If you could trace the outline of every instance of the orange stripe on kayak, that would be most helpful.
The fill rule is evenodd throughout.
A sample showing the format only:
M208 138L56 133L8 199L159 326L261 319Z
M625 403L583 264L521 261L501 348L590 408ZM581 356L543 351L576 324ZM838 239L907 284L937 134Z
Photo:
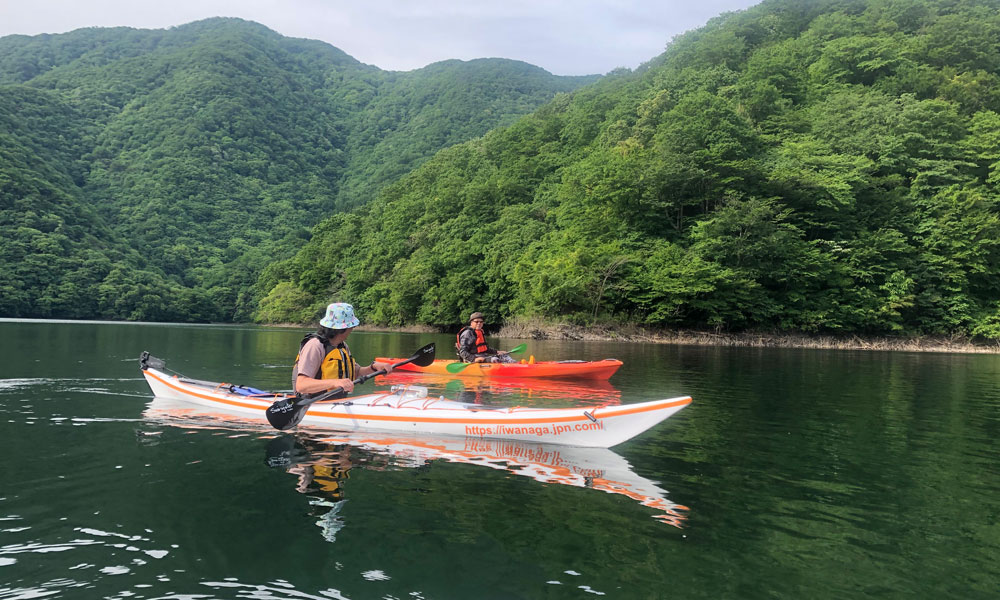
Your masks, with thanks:
M683 397L667 404L659 404L654 406L642 405L634 405L630 409L629 405L624 405L620 407L608 409L599 415L596 409L590 412L596 418L604 418L621 416L654 410L661 410L667 408L678 406L685 406L691 403L692 397Z
M334 414L314 412L307 410L306 414L314 417L328 419L406 422L472 424L476 425L489 424L524 425L543 423L558 423L590 420L587 416L582 414L562 417L546 417L511 419L471 419L451 418L353 414ZM621 407L608 409L598 414L597 410L589 411L594 418L608 418L640 413L658 411L674 407L687 405L692 401L689 396L670 402L663 402ZM177 386L147 371L148 375L179 392L214 402L245 408L263 410L259 405L245 403L200 393Z

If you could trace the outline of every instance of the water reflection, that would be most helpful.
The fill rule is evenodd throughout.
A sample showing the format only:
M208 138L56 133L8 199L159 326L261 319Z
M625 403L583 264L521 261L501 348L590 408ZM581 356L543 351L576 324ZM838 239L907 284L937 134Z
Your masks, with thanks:
M634 473L626 460L611 450L600 448L587 448L515 441L474 438L454 438L351 432L332 434L308 434L300 432L298 438L311 438L315 448L318 442L335 447L346 445L353 447L352 462L366 469L385 467L413 468L423 466L437 460L482 466L530 477L539 482L599 490L608 493L621 494L657 511L653 518L680 528L689 508L667 500L666 492L653 482ZM314 458L326 456L327 451L313 452Z
M337 533L344 527L344 519L339 515L346 501L343 483L349 478L352 465L350 454L352 448L347 445L331 445L304 435L284 434L267 443L265 464L273 468L281 468L298 477L296 491L309 496L310 514L316 517L324 539L329 542L335 542Z
M347 499L345 484L353 468L376 470L422 467L439 460L486 467L528 477L546 484L558 484L622 495L654 510L653 518L679 528L683 526L689 509L668 499L667 492L654 482L636 474L626 459L612 450L490 439L370 432L328 432L298 431L281 435L268 442L264 461L270 468L282 468L297 478L296 489L309 497L324 538L333 541L345 524L339 513ZM143 415L150 422L189 429L256 430L269 437L274 432L253 420L220 413L164 398L153 398Z

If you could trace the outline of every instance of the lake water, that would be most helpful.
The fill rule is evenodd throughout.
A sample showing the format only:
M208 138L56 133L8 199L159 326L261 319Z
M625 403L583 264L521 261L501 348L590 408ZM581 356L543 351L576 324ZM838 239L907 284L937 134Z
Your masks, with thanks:
M1000 598L1000 360L999 356L774 349L743 349L602 342L526 341L537 360L621 358L626 364L607 384L496 382L481 385L448 378L422 380L432 393L508 406L589 406L691 395L694 403L652 430L610 450L584 450L532 444L496 444L443 439L379 441L379 436L302 431L287 432L225 421L154 400L138 369L139 352L147 350L187 377L287 390L291 363L305 328L0 321L0 598L508 599L619 598L633 599ZM382 355L405 357L432 340L440 357L450 357L454 336L354 332L349 341L360 363ZM358 386L366 393L415 376L395 375ZM492 340L502 348L522 340Z

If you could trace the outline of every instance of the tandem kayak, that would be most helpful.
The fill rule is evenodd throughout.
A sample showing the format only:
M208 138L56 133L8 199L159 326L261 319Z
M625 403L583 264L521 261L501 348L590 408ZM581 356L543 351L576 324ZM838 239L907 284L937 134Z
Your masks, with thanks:
M383 431L539 442L564 445L608 448L628 440L658 424L689 404L691 397L681 397L615 406L565 408L501 407L459 402L428 396L426 388L413 385L396 385L386 392L354 396L343 402L318 402L309 406L300 425L336 430L357 431ZM295 398L289 394L264 392L250 387L190 379L155 368L142 361L141 370L155 397L178 400L237 416L251 417L266 425L265 412L274 402Z
M581 361L577 360L559 361L542 361L531 363L471 363L456 374L448 370L448 365L459 363L455 360L434 360L432 364L424 367L409 364L397 367L396 370L441 375L453 375L483 377L519 377L570 378L604 380L608 379L623 365L622 361L615 359L606 359L598 361ZM378 357L376 361L394 363L401 359Z

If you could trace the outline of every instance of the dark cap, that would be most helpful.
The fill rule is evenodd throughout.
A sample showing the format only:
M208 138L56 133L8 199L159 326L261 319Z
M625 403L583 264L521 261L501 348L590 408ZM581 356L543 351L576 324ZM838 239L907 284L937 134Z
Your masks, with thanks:
M484 319L484 317L483 313L479 312L474 312L470 315L469 320L470 322L476 319Z

